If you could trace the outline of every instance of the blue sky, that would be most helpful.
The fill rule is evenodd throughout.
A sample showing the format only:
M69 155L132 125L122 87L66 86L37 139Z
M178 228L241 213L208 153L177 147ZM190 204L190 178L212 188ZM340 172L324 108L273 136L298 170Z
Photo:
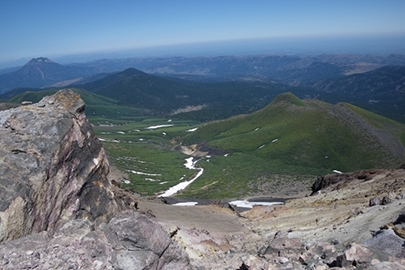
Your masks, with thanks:
M330 38L354 36L405 35L405 0L384 0L379 1L367 0L334 1L292 0L267 1L255 0L250 1L234 0L161 0L111 0L99 1L85 0L21 1L17 0L9 1L3 0L0 4L0 63L5 61L43 56L51 58L66 55L114 51L180 44L271 38Z

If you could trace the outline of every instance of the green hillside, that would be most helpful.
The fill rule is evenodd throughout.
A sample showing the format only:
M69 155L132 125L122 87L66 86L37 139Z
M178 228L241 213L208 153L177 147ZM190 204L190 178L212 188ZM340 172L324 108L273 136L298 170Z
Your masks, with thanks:
M280 84L255 81L247 81L243 82L239 81L207 83L168 78L152 75L131 68L122 72L116 73L99 80L77 86L91 92L115 99L122 105L135 107L146 110L152 115L163 117L171 117L176 119L204 121L204 122L219 119L224 119L237 114L253 112L264 107L277 95L286 91L286 88L298 95L304 93L304 89L288 87Z
M118 104L116 100L80 89L73 88L72 90L79 94L85 103L86 105L86 113L89 118L91 122L99 122L106 121L111 122L111 120L116 122L120 122L128 120L132 120L135 118L140 117L145 113L141 110L136 108L123 106ZM59 90L53 89L52 90L34 91L27 91L13 97L7 100L8 103L15 103L19 104L24 101L30 101L34 103L38 102L45 96L52 95Z
M207 171L198 183L182 194L186 196L208 196L214 196L226 190L233 190L232 194L237 195L237 191L233 187L239 186L240 191L256 185L255 181L270 181L277 175L288 175L295 176L328 174L336 170L344 172L381 167L387 168L397 167L405 161L405 125L364 110L349 104L342 103L333 105L317 100L301 100L289 92L276 97L273 102L263 109L252 114L233 117L226 120L207 123L184 139L184 145L202 144L224 150L230 155L211 157L209 163L199 163ZM210 189L202 188L210 185Z

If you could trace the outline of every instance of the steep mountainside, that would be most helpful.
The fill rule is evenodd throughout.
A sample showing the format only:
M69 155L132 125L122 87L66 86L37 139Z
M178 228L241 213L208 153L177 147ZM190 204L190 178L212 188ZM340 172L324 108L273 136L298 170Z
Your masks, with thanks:
M206 124L190 135L184 143L188 144L205 143L210 146L219 148L232 153L247 153L257 158L265 159L279 172L283 172L288 165L300 173L312 172L323 173L332 172L332 170L351 171L362 169L380 167L396 167L405 161L405 125L374 114L349 104L343 103L333 105L317 100L300 100L289 92L276 97L274 101L264 109L249 115L235 117L225 120Z

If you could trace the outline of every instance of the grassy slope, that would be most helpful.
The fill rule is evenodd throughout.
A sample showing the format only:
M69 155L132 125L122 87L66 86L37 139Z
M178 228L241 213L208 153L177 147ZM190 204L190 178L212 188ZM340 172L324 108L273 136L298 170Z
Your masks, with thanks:
M397 159L392 163L393 157L387 158L383 148L376 139L353 129L353 124L339 117L340 110L339 106L346 106L359 114L376 128L390 126L401 137L403 145L405 125L368 112L351 105L332 105L318 101L303 102L291 94L284 94L279 96L267 107L250 115L238 116L222 121L215 122L204 125L186 139L185 143L189 144L203 142L209 145L227 150L231 153L226 157L219 156L211 158L209 163L203 161L199 164L207 169L201 180L182 195L187 196L221 196L218 194L235 195L250 187L254 182L264 178L267 181L272 181L276 175L317 175L330 173L334 170L347 171L378 167L390 167L399 165L404 159Z
M105 125L95 125L94 129L98 137L104 140L102 143L108 155L109 161L122 171L127 173L129 182L123 186L130 188L143 195L153 195L157 193L162 192L182 181L181 178L189 179L197 172L184 167L185 160L188 156L172 150L175 140L184 135L185 131L195 126L196 122L184 121L169 121L166 119L159 119L148 118L141 120L133 121L130 123L109 126ZM146 128L158 125L173 125L168 127L153 129L151 130ZM154 175L136 174L132 173L131 170Z
M125 122L127 118L131 119L136 116L142 116L143 114L142 110L136 108L123 106L119 105L117 101L111 98L95 94L81 89L73 88L72 90L78 93L84 101L86 105L86 112L87 116L96 122L112 122ZM28 91L15 96L6 101L12 103L17 103L19 104L23 101L30 101L34 103L38 102L45 96L52 95L59 90L54 90L32 91Z

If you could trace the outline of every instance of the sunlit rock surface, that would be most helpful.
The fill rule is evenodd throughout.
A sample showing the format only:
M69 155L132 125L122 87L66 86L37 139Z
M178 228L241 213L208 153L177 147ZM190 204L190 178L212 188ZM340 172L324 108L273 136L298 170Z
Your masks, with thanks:
M6 241L24 236L32 232L39 232L45 230L52 232L64 222L74 218L85 218L91 220L105 221L116 211L116 206L113 202L113 193L109 190L110 184L106 178L109 168L104 151L92 130L84 114L85 105L80 96L69 90L63 90L52 96L43 98L39 103L0 112L0 216L1 220L0 229L0 241Z
M181 247L171 240L168 233L158 224L134 209L136 204L125 192L112 185L108 178L109 165L104 151L85 116L85 105L79 95L70 90L62 90L51 96L43 98L40 102L0 112L0 243L0 269L187 269L191 268L188 257Z

